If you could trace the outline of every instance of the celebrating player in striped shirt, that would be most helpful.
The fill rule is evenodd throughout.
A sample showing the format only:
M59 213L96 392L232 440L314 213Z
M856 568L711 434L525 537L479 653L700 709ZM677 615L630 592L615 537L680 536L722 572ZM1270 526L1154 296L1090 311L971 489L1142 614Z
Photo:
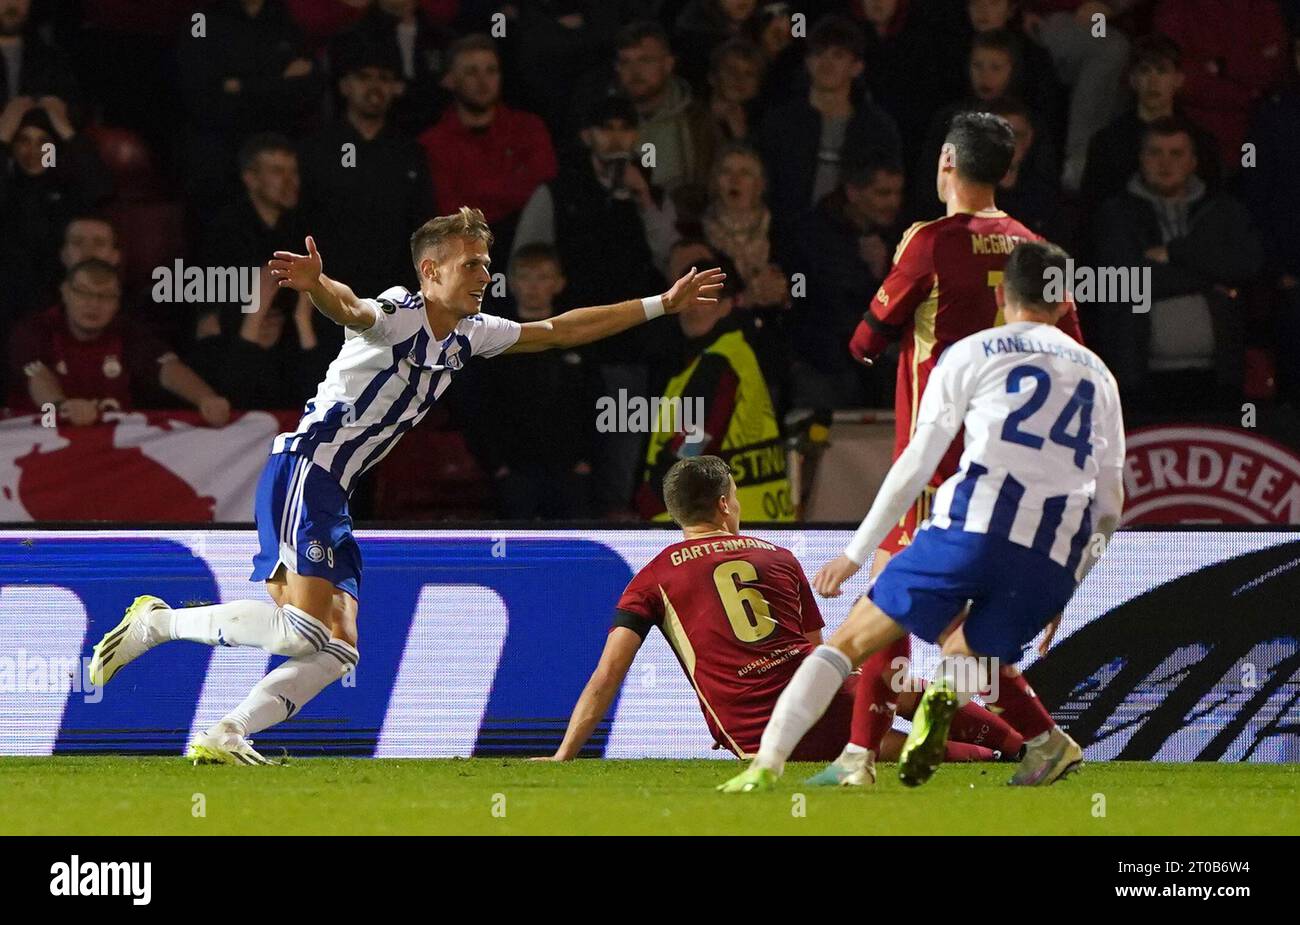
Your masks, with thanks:
M853 575L922 489L964 424L965 441L959 471L939 487L930 521L886 567L834 636L805 660L778 701L752 766L719 788L732 793L771 788L795 746L830 703L853 667L909 632L943 647L936 681L927 689L900 758L900 778L911 786L925 781L941 759L950 721L961 704L990 683L990 661L1017 662L1028 642L1057 618L1119 522L1123 501L1124 430L1117 386L1101 359L1055 327L1068 303L1045 301L1046 276L1066 273L1066 254L1052 245L1028 243L1017 246L1006 264L1003 286L1007 324L963 338L945 352L924 391L914 436L893 466L845 555L829 565L831 592ZM1080 747L1055 726L1042 743L1032 743L1013 784L1051 784L1082 762Z
M185 639L212 645L251 645L289 658L265 676L240 705L190 743L189 755L197 762L266 764L246 738L295 714L310 700L357 665L357 604L360 590L361 557L348 509L348 497L358 478L384 458L404 433L420 421L471 357L575 347L614 335L655 317L713 301L725 275L719 270L689 271L664 294L608 306L576 309L547 320L521 324L479 311L489 283L491 232L480 210L462 207L458 213L429 220L412 235L411 251L421 284L417 293L395 286L374 299L359 298L349 287L326 276L313 239L307 238L305 255L277 251L269 267L279 286L307 293L319 311L346 329L345 342L294 432L278 435L257 489L255 518L260 545L250 580L265 581L272 601L235 601L209 606L171 609L156 596L137 597L121 622L96 645L90 668L91 682L102 685L142 653L167 640Z

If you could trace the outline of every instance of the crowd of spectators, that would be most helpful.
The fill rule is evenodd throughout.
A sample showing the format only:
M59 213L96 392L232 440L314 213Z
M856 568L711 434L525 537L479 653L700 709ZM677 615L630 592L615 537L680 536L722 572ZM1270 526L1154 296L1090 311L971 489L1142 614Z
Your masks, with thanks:
M940 217L934 170L949 118L967 109L997 112L1013 125L1017 155L998 192L998 205L1084 262L1151 270L1151 312L1113 304L1080 304L1086 336L1117 372L1131 416L1171 411L1189 419L1244 399L1300 405L1300 100L1300 0L206 0L0 0L0 340L4 394L12 414L57 403L70 424L91 423L104 408L194 407L213 425L240 409L295 409L310 397L342 338L309 302L259 276L258 312L231 301L158 299L156 275L178 265L254 268L313 234L330 274L371 297L394 284L415 286L407 237L423 220L467 204L482 209L494 229L496 268L487 310L524 320L658 292L682 265L721 260L736 276L719 317L646 326L582 351L498 360L490 374L475 369L450 405L498 499L498 514L525 518L632 514L659 465L643 434L599 433L593 424L598 396L654 396L706 358L712 409L734 409L730 391L741 379L779 432L789 411L890 406L894 369L854 364L845 347L910 222Z

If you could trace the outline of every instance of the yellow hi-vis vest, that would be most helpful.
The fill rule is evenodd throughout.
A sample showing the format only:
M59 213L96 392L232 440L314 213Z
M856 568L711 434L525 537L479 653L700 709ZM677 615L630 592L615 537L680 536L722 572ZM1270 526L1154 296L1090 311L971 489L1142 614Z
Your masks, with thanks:
M794 521L794 504L787 472L786 455L766 381L754 352L739 329L720 335L681 372L668 381L648 445L646 478L658 482L677 458L713 451L728 463L737 487L743 521ZM718 436L710 433L704 440L681 442L675 453L668 445L683 432L683 407L690 383L704 357L711 354L725 359L738 379L735 404L724 435L715 450L705 450ZM688 418L687 424L702 426L705 421ZM658 521L670 520L666 512L653 517ZM704 395L705 417L712 397Z

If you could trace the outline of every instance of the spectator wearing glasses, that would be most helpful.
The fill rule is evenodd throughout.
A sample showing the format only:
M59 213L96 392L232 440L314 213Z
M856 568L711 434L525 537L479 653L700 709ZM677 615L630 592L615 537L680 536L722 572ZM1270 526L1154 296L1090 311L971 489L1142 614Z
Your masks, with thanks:
M61 288L61 303L17 326L10 341L10 409L20 412L43 411L47 405L58 408L59 419L75 426L96 423L102 411L155 407L179 400L196 408L210 426L223 426L230 418L230 405L138 321L121 313L121 290L116 267L94 258L71 267Z

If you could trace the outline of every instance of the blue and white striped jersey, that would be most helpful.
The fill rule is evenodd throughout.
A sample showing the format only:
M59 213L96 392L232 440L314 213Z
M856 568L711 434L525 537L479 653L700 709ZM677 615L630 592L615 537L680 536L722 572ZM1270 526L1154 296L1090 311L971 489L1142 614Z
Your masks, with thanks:
M376 322L363 332L347 328L342 349L330 366L295 431L276 436L272 453L297 453L334 475L345 492L351 492L359 476L383 459L405 432L419 422L472 356L493 357L510 348L520 337L519 323L483 313L462 319L443 341L436 340L429 328L423 295L395 286L369 302L376 310Z
M1052 325L1021 322L982 331L954 343L942 356L926 388L918 412L918 427L929 422L951 438L964 423L964 447L959 470L936 491L930 522L933 527L997 535L1044 553L1074 572L1093 529L1092 508L1098 472L1105 467L1123 468L1125 449L1121 404L1113 375L1095 354Z

